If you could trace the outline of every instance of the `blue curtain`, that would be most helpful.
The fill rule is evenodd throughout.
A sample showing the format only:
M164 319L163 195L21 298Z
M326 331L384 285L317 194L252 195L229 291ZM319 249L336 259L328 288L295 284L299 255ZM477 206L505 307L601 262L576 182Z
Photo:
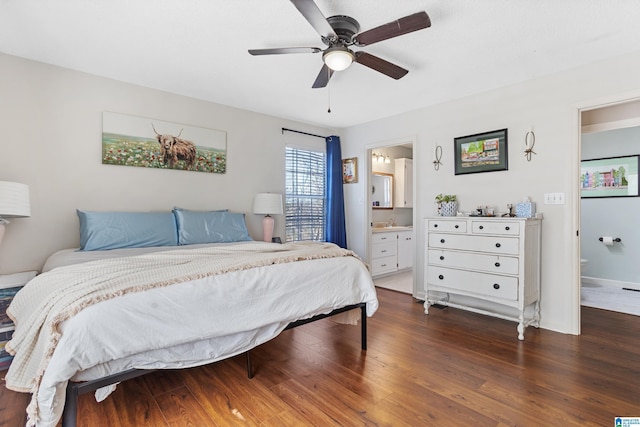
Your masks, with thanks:
M346 228L345 224L344 201L342 169L342 161L340 141L339 136L330 136L326 138L327 172L327 200L325 230L325 238L327 242L332 242L343 248L347 248Z

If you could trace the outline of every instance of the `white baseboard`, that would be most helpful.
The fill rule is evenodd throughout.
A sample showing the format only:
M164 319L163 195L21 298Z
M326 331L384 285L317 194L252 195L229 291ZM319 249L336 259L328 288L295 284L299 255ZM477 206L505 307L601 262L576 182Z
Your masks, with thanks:
M581 276L581 283L583 284L601 286L605 287L626 288L640 290L640 283L632 282L620 281L607 279L597 278L593 277Z

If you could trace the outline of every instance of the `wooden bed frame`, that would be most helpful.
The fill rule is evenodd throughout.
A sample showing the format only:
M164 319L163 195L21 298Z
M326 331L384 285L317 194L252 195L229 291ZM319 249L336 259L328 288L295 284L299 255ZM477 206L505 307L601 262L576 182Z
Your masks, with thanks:
M82 382L77 382L69 381L66 390L66 398L62 418L62 427L76 427L77 423L77 409L79 396L109 385L138 377L155 371L156 370L133 369L94 380ZM367 346L367 326L366 303L363 302L336 309L327 314L322 314L290 323L284 330L290 329L338 314L358 308L361 310L361 349L366 352ZM249 379L253 378L253 369L251 360L250 351L246 351L247 373Z

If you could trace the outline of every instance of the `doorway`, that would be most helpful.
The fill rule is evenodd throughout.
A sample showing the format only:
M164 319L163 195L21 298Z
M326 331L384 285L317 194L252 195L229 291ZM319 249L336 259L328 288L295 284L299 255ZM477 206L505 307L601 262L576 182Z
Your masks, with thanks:
M366 213L368 228L366 235L367 257L376 286L416 296L416 289L414 269L415 264L416 242L414 229L415 219L413 201L415 197L414 185L415 179L412 166L415 138L409 137L390 141L385 141L367 146L367 164L365 184L366 192Z
M581 305L636 315L640 315L640 285L637 279L640 273L631 250L640 243L640 235L632 226L640 209L640 200L638 196L638 165L636 155L640 154L636 143L640 136L640 100L636 99L580 109L580 152L581 172L580 187L582 196L579 203L580 233L580 269L579 280ZM606 167L603 174L596 170L592 171L590 167L612 162L616 163L615 167ZM627 161L635 162L635 171L625 167ZM609 175L617 178L606 181ZM608 170L616 171L610 174Z

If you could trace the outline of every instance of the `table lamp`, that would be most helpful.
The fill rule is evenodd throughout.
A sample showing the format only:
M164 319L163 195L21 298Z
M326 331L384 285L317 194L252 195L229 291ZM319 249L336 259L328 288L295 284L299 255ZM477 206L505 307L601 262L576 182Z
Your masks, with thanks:
M30 217L29 187L25 184L4 181L0 181L0 244L2 241L5 230L5 225L9 223L5 218Z
M254 197L253 210L254 214L264 214L265 216L263 220L263 240L266 242L271 242L274 228L274 218L270 215L283 214L283 203L281 194L273 193L259 193Z

